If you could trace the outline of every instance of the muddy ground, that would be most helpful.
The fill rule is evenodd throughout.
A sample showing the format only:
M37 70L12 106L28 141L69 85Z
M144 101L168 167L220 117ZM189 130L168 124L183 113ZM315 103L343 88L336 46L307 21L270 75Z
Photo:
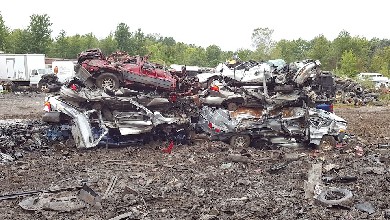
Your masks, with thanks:
M261 150L261 144L247 149L233 149L224 143L199 141L187 146L174 146L172 153L168 154L160 150L169 143L154 143L142 146L131 146L123 148L104 148L82 151L67 147L63 142L47 149L40 149L29 152L22 150L23 157L16 161L0 164L0 194L37 190L57 189L62 187L77 186L83 181L102 197L113 180L117 178L111 193L107 193L101 202L101 208L88 205L83 209L67 212L46 210L26 211L17 204L27 197L0 201L0 219L109 219L127 212L128 219L384 219L390 215L390 175L389 164L390 148L381 144L389 142L390 107L372 107L350 108L342 107L334 111L349 122L349 134L353 137L349 143L330 152L322 152L307 148L296 148L286 147L275 150ZM323 189L330 187L339 187L349 189L353 194L352 199L345 204L328 207L306 199L304 183L308 176L308 170L316 163L322 163L323 167L330 164L338 165L338 168L327 172L323 169L323 176L354 176L358 179L349 183L338 183L322 184ZM39 118L43 104L44 94L9 94L0 99L0 119L14 119ZM376 210L371 214L357 209L354 205L368 201ZM268 172L273 166L295 158L296 160L277 172L273 173ZM78 190L63 192L49 195L56 197L77 195ZM364 156L356 155L355 146L363 147ZM232 158L232 154L244 155Z

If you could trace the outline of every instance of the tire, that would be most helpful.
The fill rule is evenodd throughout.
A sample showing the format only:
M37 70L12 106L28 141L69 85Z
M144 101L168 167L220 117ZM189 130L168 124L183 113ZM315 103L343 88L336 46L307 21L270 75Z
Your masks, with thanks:
M358 86L357 85L354 89L355 93L358 94L362 94L364 90L362 87Z
M250 146L250 144L251 140L249 135L235 135L231 137L230 141L230 145L235 148L246 148Z
M111 73L103 73L96 78L96 83L97 87L104 89L106 89L115 90L119 88L119 80L117 76L115 74Z
M334 137L332 136L326 135L324 136L323 136L319 145L319 148L324 151L329 151L335 148L336 146L336 141Z
M322 191L319 195L318 194L317 200L325 205L336 205L350 201L353 195L351 191L347 189L343 189L335 188L334 189L330 189ZM333 194L337 194L342 197L341 198L335 199L328 199L332 196L330 195L335 195Z
M40 82L38 85L38 90L45 93L49 93L50 92L49 85L47 82Z

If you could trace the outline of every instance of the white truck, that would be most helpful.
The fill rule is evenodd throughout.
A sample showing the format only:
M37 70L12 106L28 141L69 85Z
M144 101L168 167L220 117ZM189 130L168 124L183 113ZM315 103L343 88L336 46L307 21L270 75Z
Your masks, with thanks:
M17 85L26 86L37 85L42 75L47 74L47 70L45 68L45 54L0 54L0 81L10 81Z

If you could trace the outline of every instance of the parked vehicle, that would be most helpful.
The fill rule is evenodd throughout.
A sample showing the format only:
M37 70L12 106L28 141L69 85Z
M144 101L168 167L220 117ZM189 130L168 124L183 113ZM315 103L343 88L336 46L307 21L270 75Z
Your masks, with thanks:
M0 54L0 81L11 81L16 86L20 85L21 86L30 86L37 87L39 81L42 75L47 74L45 67L45 54Z

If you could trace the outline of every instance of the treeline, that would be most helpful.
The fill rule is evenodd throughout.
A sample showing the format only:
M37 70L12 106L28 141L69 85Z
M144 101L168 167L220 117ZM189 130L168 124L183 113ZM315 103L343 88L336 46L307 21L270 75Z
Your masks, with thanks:
M218 45L211 45L205 48L191 44L176 42L174 38L162 36L158 34L144 34L140 28L133 32L126 23L119 23L114 32L103 39L98 39L91 33L83 35L77 34L69 37L63 29L53 40L51 36L52 32L51 28L52 24L48 15L31 15L29 26L25 29L8 29L0 13L0 51L7 53L43 53L49 57L74 59L81 51L91 48L101 48L106 55L118 50L126 51L133 55L143 55L150 54L153 61L168 65L173 63L213 67L231 57L236 52L242 60L264 60L281 58L289 62L305 59L317 59L321 61L324 70L330 70L340 74L353 77L360 72L379 72L390 76L390 40L374 38L369 40L359 36L351 36L348 32L343 30L334 40L328 40L325 36L320 35L309 41L301 39L291 40L282 40L275 42L272 38L273 30L268 28L256 28L252 34L252 44L255 50L241 49L234 51L222 51Z

